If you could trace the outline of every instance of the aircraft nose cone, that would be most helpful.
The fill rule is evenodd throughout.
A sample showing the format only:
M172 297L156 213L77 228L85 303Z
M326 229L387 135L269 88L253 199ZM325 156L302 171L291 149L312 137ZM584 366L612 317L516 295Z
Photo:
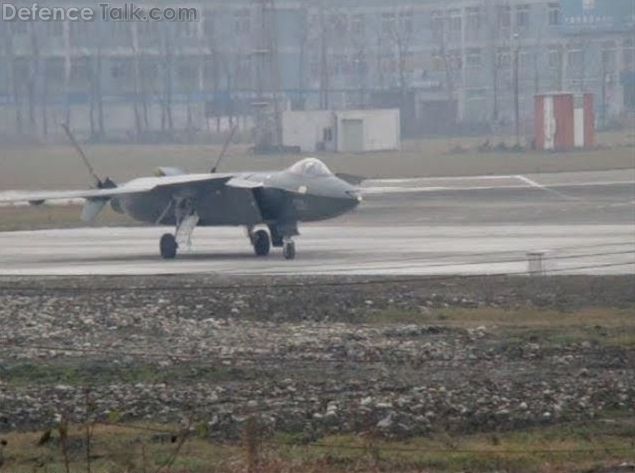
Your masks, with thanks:
M339 202L340 212L350 211L359 205L362 200L360 189L352 185L345 181L338 179L332 193L333 197L336 197Z
M346 190L345 192L350 199L354 201L358 204L362 202L363 198L360 191L357 189Z

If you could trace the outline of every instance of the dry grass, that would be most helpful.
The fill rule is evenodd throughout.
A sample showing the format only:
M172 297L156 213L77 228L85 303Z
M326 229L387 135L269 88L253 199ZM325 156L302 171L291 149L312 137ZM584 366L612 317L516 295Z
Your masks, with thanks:
M82 222L80 218L81 212L81 205L42 205L40 206L16 206L0 207L0 231L31 230L53 228L69 228L86 227L91 225ZM138 226L143 224L133 220L127 216L119 214L106 207L100 215L95 225L104 226L127 226L131 225Z
M465 309L445 309L427 312L400 311L388 310L375 313L369 317L368 322L374 324L406 323L419 324L435 324L457 328L470 329L481 327L506 339L506 341L538 339L541 343L558 345L575 342L586 341L607 346L619 346L625 348L635 348L635 315L632 309L602 308L589 308L571 312L538 309L525 307L512 310L493 308Z
M484 325L502 328L534 329L538 328L559 329L567 329L584 326L602 326L608 328L635 328L635 315L632 310L609 308L590 308L572 312L565 312L553 310L544 310L527 307L512 310L508 309L484 307L475 309L440 309L427 312L389 311L379 312L371 315L369 321L373 323L441 323L445 326L450 326L464 328L473 328Z
M441 138L404 141L402 152L383 152L360 154L344 154L322 153L318 154L334 171L373 177L450 176L493 174L515 174L545 172L635 168L635 140L631 133L600 134L599 143L608 146L604 149L566 153L514 152L479 152L475 149L487 139L494 145L504 140L509 146L512 140L496 137L460 138ZM67 146L58 145L44 147L28 146L4 147L0 152L0 190L15 189L48 189L83 188L91 181L74 151ZM99 174L112 177L116 182L123 182L132 178L151 174L157 166L179 166L191 172L208 172L219 151L220 146L150 145L85 145L86 151ZM303 156L295 155L253 156L245 144L231 147L221 169L227 171L283 169Z
M266 439L253 451L255 443L217 444L205 439L205 429L195 429L187 438L170 468L163 468L172 457L181 441L181 436L157 432L151 429L167 429L171 426L145 425L111 426L95 425L92 446L91 470L96 473L137 471L147 473L164 471L237 473L242 472L270 473L299 471L321 473L393 471L407 472L412 471L463 471L484 472L488 471L543 472L585 471L593 467L635 460L635 419L614 414L610 419L597 420L584 424L537 428L512 433L482 434L451 438L442 432L402 443L357 436L333 436L312 444L300 445L283 436ZM39 446L40 432L12 433L4 437L8 443L4 451L5 471L31 473L35 471L65 471L58 434L54 430L49 441ZM70 471L86 471L85 436L81 427L70 427L67 442Z

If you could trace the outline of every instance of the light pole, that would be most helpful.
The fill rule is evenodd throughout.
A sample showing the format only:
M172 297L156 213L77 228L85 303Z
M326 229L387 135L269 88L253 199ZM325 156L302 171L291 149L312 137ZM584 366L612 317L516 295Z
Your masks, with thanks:
M602 102L601 109L601 125L603 128L606 127L607 110L607 86L608 78L607 65L608 59L607 52L603 51L602 54L602 74L601 97Z
M514 94L514 119L515 129L516 147L520 148L520 115L519 92L519 57L520 49L519 34L515 32L514 36L515 44L513 60L513 72Z

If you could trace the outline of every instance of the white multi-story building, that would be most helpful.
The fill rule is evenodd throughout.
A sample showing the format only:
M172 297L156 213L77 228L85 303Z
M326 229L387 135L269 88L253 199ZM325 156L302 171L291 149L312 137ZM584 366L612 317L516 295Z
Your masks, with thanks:
M404 135L484 130L509 127L514 119L514 101L518 98L523 131L530 128L535 93L560 90L594 93L599 125L606 125L635 110L635 49L631 0L397 0L390 2L371 0L266 0L196 0L177 6L197 9L197 21L169 22L109 21L78 22L0 21L0 136L17 133L49 135L58 122L70 121L72 127L98 137L111 134L162 138L168 131L193 133L223 128L235 120L248 127L263 109L275 101L278 109L400 107ZM141 6L169 6L160 0Z

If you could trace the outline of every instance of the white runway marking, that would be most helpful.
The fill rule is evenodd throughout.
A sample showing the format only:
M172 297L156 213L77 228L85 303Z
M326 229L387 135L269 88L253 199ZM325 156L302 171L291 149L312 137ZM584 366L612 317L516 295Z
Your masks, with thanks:
M555 190L549 187L542 185L527 177L522 175L517 175L516 178L528 184L532 187L548 192L561 198L565 200L579 200L576 198L568 195L561 192ZM583 184L577 183L575 185L581 185Z
M526 183L531 187L535 187L541 189L545 189L545 186L541 185L534 181L522 175L516 175L514 177Z
M493 175L471 176L433 177L388 179L370 179L363 182L362 187L362 192L368 195L405 193L452 191L493 190L500 189L522 189L533 188L547 192L566 200L576 200L578 199L552 188L557 187L573 187L624 185L635 184L635 170L628 170L572 173L558 173L531 175Z
M541 185L533 181L527 182L523 176L512 176L527 183L525 185L521 184L507 185L485 186L439 187L423 186L425 187L412 187L382 186L362 187L362 193L368 195L399 193L418 193L448 191L462 191L508 189L518 189L535 188L546 191L566 200L579 200L578 198L570 196L549 187ZM584 182L568 184L566 187L604 186L619 185L635 184L635 181L595 181L591 182Z

